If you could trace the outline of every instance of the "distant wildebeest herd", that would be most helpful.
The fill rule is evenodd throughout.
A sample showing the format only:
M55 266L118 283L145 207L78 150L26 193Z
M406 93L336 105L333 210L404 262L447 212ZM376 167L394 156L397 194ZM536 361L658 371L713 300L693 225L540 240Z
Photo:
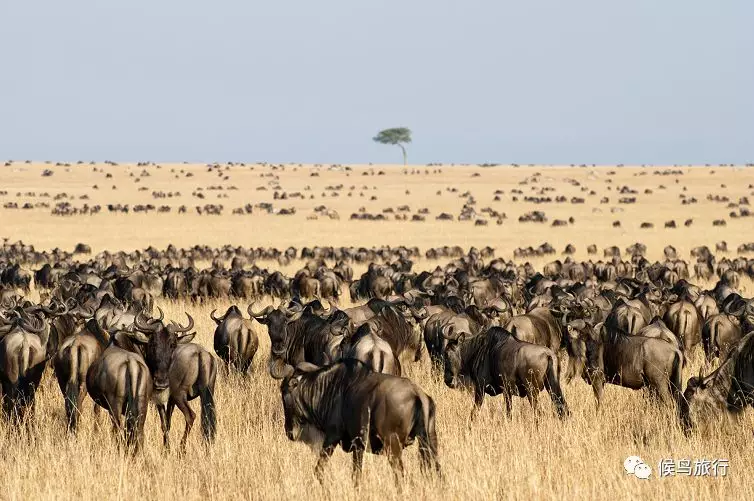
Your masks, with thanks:
M299 191L287 191L282 185L281 174L287 171L294 172L306 168L301 164L272 164L248 165L244 163L208 164L201 166L165 169L162 177L173 179L191 178L196 182L190 193L149 188L146 184L164 166L151 162L142 162L114 171L115 162L106 162L107 169L91 162L92 172L103 176L107 186L95 184L84 194L48 191L0 191L0 197L16 196L0 205L3 210L44 210L55 216L94 216L100 214L195 214L201 216L222 216L229 212L234 216L248 216L256 214L287 216L301 215L303 210L287 204L291 201L331 200L340 197L360 198L372 202L378 201L377 185L338 183L317 187L308 184ZM642 190L626 185L613 185L616 170L605 171L603 179L592 177L587 182L568 177L562 181L579 190L580 196L555 195L557 188L547 184L550 179L545 170L533 172L507 192L499 188L489 194L491 204L504 201L509 204L534 204L539 209L522 213L516 220L523 224L548 224L552 227L565 228L578 224L575 216L552 220L541 208L544 204L591 206L591 212L601 213L607 204L611 213L623 212L624 206L643 203L650 197L668 197L668 187L662 184ZM440 212L432 218L429 207L412 208L406 204L377 208L363 205L347 217L349 221L401 221L420 223L432 220L446 222L473 222L476 227L489 228L492 221L501 226L508 218L506 213L492 206L478 207L479 201L470 190L460 190L455 186L448 186L443 190L437 190L436 196L455 197L460 209ZM713 227L727 227L726 216L733 220L754 216L747 195L734 200L725 195L707 193L706 200L718 204L721 209L711 223ZM110 183L114 172L124 176L145 196L151 195L152 202L127 203L109 195L105 200L94 195L108 189L113 193L129 192L129 188ZM256 173L263 183L254 187L254 197L242 192L236 184L230 184L231 176L240 170ZM321 204L305 214L306 220L339 220L341 216L336 209ZM317 178L323 169L344 173L346 177L357 174L351 167L334 164L327 166L317 164L309 167L309 176ZM634 176L674 176L677 184L687 171L679 169L643 169ZM443 170L430 164L424 168L402 169L402 175L441 175ZM684 193L687 188L679 184L678 200L681 205L697 204L700 200ZM370 168L361 171L361 176L385 176L387 171ZM648 221L629 221L639 229L655 229L655 223ZM680 227L682 221L666 220L662 230L674 230ZM606 193L599 197L597 186L586 185L603 181ZM71 164L57 162L54 167L63 167L66 173L71 172ZM616 219L611 223L613 228L623 228L624 222ZM695 223L694 218L686 218L682 225L687 228ZM43 177L53 176L56 172L48 168L43 171ZM192 204L185 200L189 196L199 203ZM482 177L481 172L473 172L471 177ZM7 161L4 166L17 165L15 161ZM75 163L82 171L84 161ZM203 175L202 183L194 175ZM177 205L170 204L179 200L185 202ZM709 175L715 174L715 170L707 169ZM205 185L208 176L213 184ZM209 202L210 197L219 200L213 203ZM452 207L452 201L442 205Z
M427 357L449 388L466 387L473 393L471 425L486 396L503 396L508 417L515 396L527 398L539 420L538 397L543 389L549 394L556 417L567 420L571 412L561 386L581 379L593 388L598 412L606 383L648 392L659 405L668 408L669 418L688 434L697 421L713 414L738 413L754 402L754 300L740 295L740 276L754 277L754 259L718 257L705 245L691 250L695 278L718 280L709 291L691 283L690 266L671 245L665 248L663 262L649 262L644 245L637 243L624 250L609 246L600 261L553 260L538 271L528 262L520 264L495 257L494 249L447 247L426 250L423 256L416 247L267 249L193 247L92 254L91 247L80 243L73 251L36 251L32 246L5 242L0 250L0 370L4 416L14 427L32 420L36 390L49 364L59 385L69 432L76 433L86 395L108 412L123 443L137 452L142 445L149 401L156 406L162 426L164 446L168 448L172 413L177 406L187 423L180 447L183 451L196 416L188 402L200 399L202 439L209 445L216 436L218 411L214 396L219 371L235 371L250 377L270 377L280 380L286 437L319 446L317 478L337 445L353 455L354 480L358 483L365 451L386 454L398 480L403 472L402 449L416 441L423 471L441 476L434 399L405 376L405 367ZM213 352L193 342L195 321L187 312L185 324L166 319L155 298L189 301L222 298L249 303L209 313L215 327ZM270 341L266 376L250 369L260 344L253 324L265 325ZM689 379L684 390L681 370L702 351L708 372ZM286 265L301 258L305 264L292 276L258 265L267 259ZM446 259L423 271L415 271L415 262ZM339 308L344 290L356 306ZM354 278L354 263L366 265L366 272ZM29 300L32 284L40 294L39 302ZM271 297L274 303L263 308L258 303ZM211 263L199 270L197 262Z

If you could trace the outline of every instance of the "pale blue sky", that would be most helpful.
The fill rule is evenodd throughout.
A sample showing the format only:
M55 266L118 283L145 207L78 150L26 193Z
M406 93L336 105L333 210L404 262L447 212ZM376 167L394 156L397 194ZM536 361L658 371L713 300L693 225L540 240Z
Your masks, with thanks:
M373 144L371 138L380 128L405 125L414 130L414 143L409 149L409 162L629 163L754 162L754 2L747 0L376 0L263 1L239 0L66 0L7 1L0 2L0 157L17 159L153 161L401 162L399 149Z

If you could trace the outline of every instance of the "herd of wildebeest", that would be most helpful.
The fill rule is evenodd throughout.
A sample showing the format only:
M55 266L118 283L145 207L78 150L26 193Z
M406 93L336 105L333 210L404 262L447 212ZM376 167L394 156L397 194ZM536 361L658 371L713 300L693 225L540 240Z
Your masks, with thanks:
M155 404L161 421L165 448L169 446L170 421L176 405L185 418L184 449L196 415L189 402L200 399L202 436L208 445L216 435L218 410L213 396L219 372L236 371L250 376L280 379L286 437L318 445L320 452L315 471L318 477L337 444L353 455L354 478L358 481L364 450L386 454L398 480L403 471L402 449L417 441L423 472L441 476L434 400L403 374L403 367L429 356L434 370L450 388L467 388L474 394L470 426L486 395L502 395L509 416L514 396L526 397L539 418L538 395L547 390L557 418L568 419L570 410L560 385L582 380L593 387L598 410L606 383L648 392L687 435L698 421L715 414L737 414L754 403L754 301L741 294L740 277L754 277L754 259L715 252L704 246L691 249L689 264L672 246L665 247L663 262L649 262L643 244L604 249L604 260L555 259L541 269L496 257L493 249L445 247L425 251L407 247L270 249L192 247L92 254L88 245L79 244L74 251L36 251L31 245L5 242L0 250L0 374L4 415L12 429L30 423L36 390L49 364L59 385L69 431L75 434L86 395L109 413L119 441L135 452L142 446L149 401ZM209 314L216 325L213 352L193 342L195 319L167 319L153 301L159 297L183 302L228 299L230 308ZM251 369L259 345L254 323L265 325L270 341L266 375ZM303 267L291 277L259 263L287 265L300 258ZM703 371L683 384L681 369L698 356ZM339 308L344 291L357 306ZM698 278L714 285L708 291L690 282ZM352 264L367 265L365 273L355 277ZM32 284L39 294L39 301L30 301ZM415 262L429 269L416 271Z

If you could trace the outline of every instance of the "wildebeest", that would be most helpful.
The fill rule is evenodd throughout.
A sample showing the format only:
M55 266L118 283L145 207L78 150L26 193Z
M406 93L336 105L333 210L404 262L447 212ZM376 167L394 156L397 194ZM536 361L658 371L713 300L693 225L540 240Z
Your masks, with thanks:
M683 352L676 346L664 340L629 334L621 330L613 331L595 326L596 332L579 333L578 340L573 342L573 354L582 366L580 372L588 384L592 385L599 410L605 382L637 390L646 387L664 402L677 404L680 399Z
M95 403L109 412L115 429L124 431L125 444L137 451L143 444L143 430L153 386L150 372L139 350L134 344L130 337L139 334L122 331L118 331L111 336L109 344L100 358L93 363L87 373L86 382L88 391ZM125 417L125 427L123 422Z
M194 326L193 318L187 313L188 323L185 327L173 322L167 325L162 322L162 313L160 309L160 319L145 320L142 315L137 316L134 327L137 332L146 336L145 359L153 378L154 387L152 395L157 407L161 422L165 447L169 447L169 435L173 410L176 405L183 414L186 421L186 426L181 442L181 450L185 450L187 440L195 419L195 414L189 405L190 400L201 398L201 425L203 438L209 442L213 441L216 433L216 414L214 398L214 389L217 371L215 359L209 352L199 345L190 343L196 333L190 333ZM145 338L136 334L135 338L140 342L144 342Z
M343 339L339 347L341 359L352 358L363 362L374 371L397 376L401 376L401 366L398 357L394 354L390 344L379 336L379 322L369 321L360 326L350 338Z
M293 372L295 366L302 362L308 362L317 365L325 365L331 362L331 338L341 335L350 328L350 320L344 312L338 310L328 320L314 313L313 305L309 303L301 310L290 308L282 304L276 309L271 305L260 312L254 312L250 304L248 313L259 322L266 325L271 341L271 350L268 370L275 379L282 379ZM312 303L321 305L318 300Z
M231 305L222 317L214 317L215 309L210 313L210 317L217 325L214 335L214 351L228 367L232 367L242 373L247 373L250 368L259 345L258 338L252 327L252 321L245 319L237 306ZM251 304L248 309L251 316Z
M553 310L548 307L538 307L527 312L526 314L514 316L505 326L505 330L512 333L519 340L547 347L555 353L561 348L562 342L562 328L563 318L557 319L553 314Z
M315 473L321 483L323 469L338 444L346 451L353 454L353 480L358 484L362 468L364 450L368 448L375 454L386 452L397 483L403 472L402 449L418 440L422 471L427 472L432 466L439 475L438 444L435 428L435 405L433 399L414 383L407 379L375 372L358 360L348 359L323 368L302 364L282 381L281 390L285 419L285 432L290 440L300 440L307 428L313 428L324 436Z
M538 394L544 387L550 395L557 414L562 419L570 414L559 384L559 362L555 353L547 347L518 340L512 336L510 332L500 327L492 327L486 332L466 340L464 335L448 341L444 351L445 374L444 378L447 386L454 388L460 383L474 388L474 405L471 416L472 422L483 402L485 394L493 396L501 394L505 397L506 413L510 418L513 395L527 397L534 410L538 414Z
M94 319L90 319L87 323L85 328L78 331L72 336L67 338L61 345L53 360L53 365L56 378L64 399L64 405L69 431L76 432L82 404L87 394L86 379L89 368L100 356L108 343L107 334Z
M707 376L703 376L701 369L699 376L690 378L681 403L681 423L685 432L690 433L693 423L693 414L699 414L703 417L709 418L712 414L739 415L748 406L754 407L754 331L743 337L730 351L727 357L716 370Z
M710 317L703 325L701 335L702 343L707 361L710 362L715 358L725 359L728 351L733 346L742 338L742 329L739 320L734 316L725 313L721 313Z
M48 360L55 354L56 342L50 339L44 339L45 328L44 320L37 316L28 317L22 313L6 325L0 327L0 382L2 386L2 396L3 410L6 416L17 422L23 421L29 408L33 412L35 394L40 382Z
M664 317L664 321L667 326L683 344L685 353L687 357L691 357L693 348L701 342L702 319L694 304L686 301L679 301L670 305L667 310Z

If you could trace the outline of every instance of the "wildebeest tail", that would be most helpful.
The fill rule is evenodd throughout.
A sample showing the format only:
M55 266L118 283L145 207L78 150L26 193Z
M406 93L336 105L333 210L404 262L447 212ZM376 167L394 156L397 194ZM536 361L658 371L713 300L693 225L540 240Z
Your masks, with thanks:
M82 379L81 368L82 358L85 358L85 353L77 346L70 347L70 371L68 379L66 383L64 394L64 403L69 431L75 432L77 428L79 411L78 406L81 391L81 387L85 380L86 374L84 373Z
M683 341L683 348L684 352L686 351L686 338L688 334L687 330L688 324L688 318L690 313L686 310L682 310L679 328L678 332L683 335L682 343ZM687 356L683 358L683 366L685 367L687 362L686 361ZM690 355L690 352L684 354Z
M417 395L414 406L413 427L411 435L417 437L422 471L426 473L433 466L438 475L441 475L441 470L438 458L438 442L435 424L435 404L432 398L428 396Z
M545 389L547 390L552 400L559 418L563 419L567 417L570 413L561 388L558 375L559 371L555 368L558 367L558 362L555 355L548 355L548 362L544 382Z
M138 394L143 383L142 378L142 372L137 362L131 359L127 364L125 379L125 437L127 446L132 446L137 444L140 412L146 412L146 409L140 409L140 399Z
M675 355L672 366L671 373L669 378L670 390L673 400L675 403L679 412L681 411L681 401L683 397L682 392L682 366L685 362L685 358L682 352L678 350Z
M202 353L200 357L199 379L197 382L200 389L199 394L201 405L201 427L203 436L207 442L213 442L216 436L217 420L213 391L216 374L216 366L210 354Z
M718 346L719 326L719 322L713 321L711 326L709 334L709 339L707 340L708 346L704 348L706 348L706 354L709 362L714 356L719 355Z
M21 348L19 352L18 371L19 377L24 377L29 369L30 367L30 358L31 354L30 351L31 349L28 341L25 337L22 341Z

